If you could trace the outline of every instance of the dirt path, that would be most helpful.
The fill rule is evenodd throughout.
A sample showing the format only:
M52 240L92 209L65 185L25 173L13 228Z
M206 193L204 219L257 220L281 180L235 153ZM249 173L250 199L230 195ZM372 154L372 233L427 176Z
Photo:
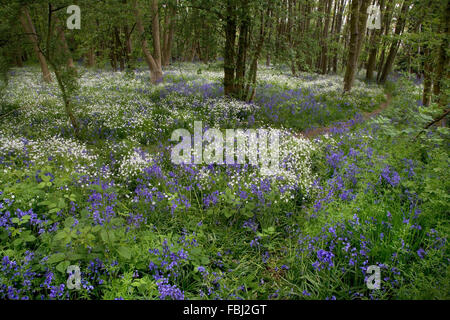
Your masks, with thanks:
M378 115L379 114L388 107L391 102L392 98L392 95L388 93L387 95L386 93L386 101L383 103L376 109L371 112L366 112L362 113L363 121L366 121L371 118ZM329 126L317 128L300 133L305 137L309 139L312 139L320 135L322 135L327 133L335 126L333 125L329 125Z

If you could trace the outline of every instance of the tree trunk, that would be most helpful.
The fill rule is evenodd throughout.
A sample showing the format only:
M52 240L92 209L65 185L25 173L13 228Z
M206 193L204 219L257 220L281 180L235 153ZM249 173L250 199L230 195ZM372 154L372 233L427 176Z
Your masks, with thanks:
M162 71L162 63L160 39L159 17L158 10L158 0L152 0L151 6L152 14L152 30L154 59L158 68L154 72L154 83L161 81L163 76Z
M385 83L394 63L397 51L400 44L400 40L398 40L398 36L402 33L405 26L406 20L406 16L408 12L410 0L405 0L403 3L400 14L398 18L397 23L395 28L395 32L396 38L391 45L390 50L385 63L379 82L381 83Z
M383 36L388 36L390 32L391 28L391 24L393 16L395 1L387 1L386 6L385 14L383 16L383 24L382 29L384 29L382 33L380 33L385 35ZM382 71L384 65L386 54L386 40L384 40L380 43L381 51L381 52L377 67L377 82L379 82L381 77Z
M449 46L449 38L450 16L450 2L447 2L447 6L445 12L441 16L442 41L439 47L438 52L438 58L437 62L435 66L436 71L434 83L434 94L438 100L439 105L444 108L447 106L448 96L448 90L446 90L445 85L446 81L448 81L449 75L448 69L449 61L447 53Z
M33 48L38 58L42 72L44 81L48 83L52 82L51 75L44 55L41 51L39 45L38 38L27 7L22 8L22 13L20 17L20 21L24 29L33 45Z
M67 58L67 63L68 67L74 69L75 71L75 67L72 56L65 37L64 30L60 23L58 18L55 18L56 30L63 49L65 54Z
M261 22L259 38L249 70L248 79L245 91L246 97L245 97L247 101L252 101L254 97L256 90L256 78L257 74L258 60L261 54L267 29L270 27L270 13L271 11L269 7L267 14L267 19L265 24L264 13L261 14Z
M368 81L372 81L373 79L374 72L376 65L376 58L377 56L380 39L382 33L383 27L381 28L373 31L373 36L369 44L369 56L366 68L366 80ZM380 12L383 12L385 7L385 0L381 0L379 4L380 6ZM385 26L384 25L387 21L382 17L381 26Z
M324 22L323 15L326 10L326 4L325 2L329 0L319 0L318 4L318 8L317 10L318 14L316 24L316 29L315 33L319 43L320 47L324 47L323 31L324 27L323 26ZM322 52L321 50L319 54L317 57L315 68L318 73L322 68L321 64L322 62Z
M172 50L173 38L175 30L176 7L172 7L174 8L171 8L169 12L171 12L165 17L168 17L168 21L166 21L165 28L164 44L163 53L163 66L167 66L169 65L171 60Z
M345 0L341 0L336 19L336 26L335 30L336 38L336 45L340 42L342 25L343 18L343 14L345 7ZM333 49L333 71L336 75L338 72L338 53L337 49Z
M322 44L321 63L321 68L322 74L326 74L327 72L328 64L327 66L328 58L328 36L330 20L332 4L332 0L328 0L326 3L325 13L326 15L324 27L322 36L323 46Z
M230 96L234 94L234 90L235 68L234 62L235 48L236 32L237 26L236 28L235 10L232 0L227 0L227 6L225 32L226 36L225 40L224 57L224 93L226 96Z
M360 8L359 13L359 19L358 26L359 32L357 45L357 49L356 64L358 64L358 60L361 54L361 53L367 30L367 20L368 18L367 9L371 0L361 0ZM361 65L362 67L362 62Z
M235 94L238 99L244 99L244 95L245 77L247 54L248 45L249 27L249 17L245 14L241 22L239 30L238 51L236 60L235 83ZM247 11L247 3L245 0L243 6Z
M91 47L88 52L87 55L87 67L94 67L95 65L95 49L92 47Z
M424 106L429 106L430 102L431 102L432 82L432 65L430 59L430 49L425 47L424 52L425 61L424 64L424 83L422 102Z
M114 54L116 58L116 62L118 60L120 66L120 70L124 72L125 67L125 63L126 47L123 47L120 37L120 30L119 28L115 26L114 29Z
M357 55L359 32L358 28L359 20L359 0L352 0L351 8L350 29L351 34L350 38L348 58L346 70L344 78L344 92L349 92L353 85L355 74L357 62Z
M154 36L154 45L155 59L151 54L148 48L148 44L144 32L144 28L142 22L141 16L137 5L137 1L134 0L134 12L136 19L136 26L140 36L142 49L146 62L149 66L151 77L151 82L154 84L162 80L162 76L161 59L159 41L159 24L157 10L155 15L154 7L158 8L157 0L153 0L152 3L153 18L152 21L152 32Z
M23 67L22 52L22 47L21 49L20 45L17 45L15 50L14 51L14 57L16 64L17 67L21 68Z

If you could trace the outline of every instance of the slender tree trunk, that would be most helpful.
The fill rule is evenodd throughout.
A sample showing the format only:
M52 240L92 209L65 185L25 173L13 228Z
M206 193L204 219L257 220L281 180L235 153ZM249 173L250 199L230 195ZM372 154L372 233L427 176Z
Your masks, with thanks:
M119 63L121 72L122 71L124 71L125 67L125 59L126 49L122 44L120 37L120 30L119 28L115 26L114 29L114 38L115 36L114 45L114 54Z
M336 0L332 2L334 2L333 11L333 16L331 24L331 41L334 41L334 37L336 33L336 19L339 2L339 0ZM333 52L332 50L328 56L327 61L328 68L327 66L327 73L330 73L332 69L333 63Z
M112 36L110 40L110 48L109 53L110 63L113 70L115 73L118 69L117 64L117 45L115 37L115 33L113 30Z
M307 1L305 4L305 8L303 18L304 22L303 33L305 37L309 36L310 32L311 20L311 11L312 9L311 2ZM313 62L312 55L302 50L301 53L305 58L304 59L305 63L301 65L298 61L298 66L299 70L306 71L307 69L311 70L313 67Z
M362 49L367 31L366 27L368 17L367 10L371 0L361 0L359 15L359 20L358 25L359 33L357 45L357 53L356 60L357 60L356 64L358 64L358 60L361 54ZM362 67L362 62L360 66Z
M336 45L340 44L341 32L342 26L343 14L345 7L345 0L341 0L336 19L336 26L335 30L336 38ZM335 48L333 51L333 71L336 75L338 72L338 50Z
M95 50L92 46L87 53L87 67L89 67L90 68L95 66Z
M357 55L359 32L358 28L359 18L359 0L352 0L351 8L350 29L351 34L350 37L349 49L347 65L345 74L344 79L344 92L349 92L353 85L355 74L357 62Z
M391 72L400 43L400 39L396 38L391 45L390 50L385 63L379 82L381 83L385 83L390 72ZM400 14L398 18L397 23L395 29L395 35L398 36L402 33L405 26L406 21L406 17L409 8L410 0L405 0L403 3Z
M261 21L259 39L257 43L252 61L250 66L248 79L247 84L245 91L247 101L252 101L255 95L256 91L256 78L257 74L258 60L261 54L264 44L264 40L266 35L266 31L270 26L270 14L271 10L269 7L267 14L267 18L265 23L264 15L262 12L261 17Z
M438 49L438 58L435 67L436 71L434 83L434 94L439 103L440 106L444 108L447 107L448 95L448 90L445 89L445 84L449 79L449 59L447 53L449 47L450 7L450 2L447 2L447 6L445 12L441 16L441 33L442 37L441 44Z
M371 81L373 80L373 77L376 64L376 60L380 38L383 28L379 28L381 29L375 30L373 32L373 36L369 44L369 56L366 69L366 80ZM383 12L384 10L385 4L385 0L381 0L379 6L380 4L380 11ZM386 23L385 19L382 19L381 24L383 27L385 22Z
M390 32L391 28L391 24L393 16L395 1L387 1L386 6L385 14L383 16L383 24L382 29L384 29L382 33L384 36L388 36ZM381 77L382 71L384 65L386 54L386 48L387 46L386 41L388 40L384 40L380 43L381 51L381 52L377 67L377 82L379 82Z
M75 71L75 67L71 53L66 40L64 30L60 23L58 18L55 18L56 30L63 49L65 54L67 58L67 63L68 67L74 69Z
M431 102L432 84L432 64L430 60L430 49L425 47L424 52L425 59L424 66L424 81L423 85L424 85L423 93L422 102L424 106L429 106L430 102Z
M330 20L332 4L332 0L328 0L325 5L326 5L325 14L326 14L325 21L322 38L323 42L322 48L321 59L321 68L322 74L326 74L327 72L328 64L327 66L328 58L328 36Z
M154 59L158 68L154 72L154 79L155 83L161 81L163 77L162 70L162 60L161 53L160 34L159 22L158 5L158 0L152 0L151 6L152 14L152 33L153 41Z
M125 25L124 28L124 32L126 36L126 51L127 55L130 55L132 52L132 41L131 36L132 30L129 30L129 29L128 25Z
M17 45L15 50L14 51L14 57L16 64L17 67L21 68L23 67L22 52L22 47L21 49L20 45Z
M319 42L321 48L325 45L323 37L323 32L324 26L323 28L324 20L323 15L325 14L326 10L326 1L329 1L327 0L319 0L318 4L318 8L317 10L319 14L317 18L316 27L316 36ZM320 51L319 55L317 57L315 68L319 73L322 68L321 64L322 62L322 55L323 51Z
M229 96L234 94L235 68L235 64L234 60L235 52L236 30L237 29L235 15L235 10L232 0L227 0L227 7L225 31L226 37L225 41L224 56L224 94Z
M249 28L249 21L250 17L245 14L241 22L239 30L238 51L236 59L235 84L235 93L238 99L243 99L245 82L245 76L248 44ZM244 1L243 7L246 8L243 10L248 10L247 5L247 1Z
M20 17L20 21L32 44L33 44L33 48L38 58L42 72L44 81L48 83L52 82L51 75L44 54L40 51L39 45L38 38L27 7L22 8L22 13Z
M155 4L157 9L157 0L152 0L152 8L153 14L152 29L154 28L156 29L152 30L154 36L156 36L157 40L154 39L154 46L155 56L157 52L157 58L154 58L151 54L148 48L148 44L144 34L144 28L142 22L141 16L137 5L137 1L134 0L134 12L136 19L136 26L140 36L141 40L141 45L144 57L148 65L150 70L151 78L152 83L156 83L162 79L161 58L160 54L159 37L159 26L158 15L154 13Z
M168 66L170 63L172 52L172 48L173 38L175 30L176 7L172 8L170 8L169 12L166 17L167 17L168 21L166 21L165 26L164 46L163 51L163 66Z
M128 70L132 68L131 58L130 56L132 52L132 48L131 33L127 24L125 24L123 30L124 30L125 38L124 56L127 66Z

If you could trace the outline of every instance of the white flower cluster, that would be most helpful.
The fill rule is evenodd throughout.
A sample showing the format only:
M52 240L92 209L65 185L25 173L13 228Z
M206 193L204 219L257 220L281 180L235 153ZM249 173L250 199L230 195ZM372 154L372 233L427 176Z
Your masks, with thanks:
M45 139L39 139L35 140L9 136L5 136L0 133L0 155L6 155L11 152L12 152L16 155L28 156L30 161L37 165L43 165L47 163L50 157L55 158L62 159L66 162L79 163L84 163L93 165L97 159L96 155L91 153L84 144L72 139L64 138L56 136Z
M131 178L135 178L137 176L142 173L145 168L150 166L153 161L152 157L147 153L140 149L136 148L127 153L121 161L119 166L118 173L121 178L126 180Z
M268 179L272 185L284 191L280 195L280 200L287 202L294 197L293 190L300 190L304 199L308 194L315 178L311 168L311 157L313 153L317 148L316 144L303 136L298 137L286 130L280 130L279 157L279 165L266 167L258 165L249 165L245 168L242 166L236 168L225 163L219 166L214 166L212 170L206 165L201 165L196 176L196 181L200 185L202 190L209 190L212 186L212 180L216 182L226 175L226 180L229 187L234 190L240 188L244 190L250 190L252 185L257 185L262 181ZM243 153L248 157L250 149L248 142L244 147ZM205 148L204 152L211 152L208 150L216 148L213 142ZM237 136L247 133L237 131Z

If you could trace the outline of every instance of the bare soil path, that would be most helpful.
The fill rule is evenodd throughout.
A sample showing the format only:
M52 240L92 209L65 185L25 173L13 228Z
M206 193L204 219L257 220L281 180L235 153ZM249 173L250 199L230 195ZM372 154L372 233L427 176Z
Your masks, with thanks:
M378 115L390 105L392 99L392 95L388 93L387 95L386 93L386 101L383 103L376 109L370 112L366 112L362 113L363 121L367 121L369 119ZM306 131L302 132L301 134L305 137L309 139L312 139L320 135L322 135L327 133L335 126L333 125L328 125L330 126L321 127Z

